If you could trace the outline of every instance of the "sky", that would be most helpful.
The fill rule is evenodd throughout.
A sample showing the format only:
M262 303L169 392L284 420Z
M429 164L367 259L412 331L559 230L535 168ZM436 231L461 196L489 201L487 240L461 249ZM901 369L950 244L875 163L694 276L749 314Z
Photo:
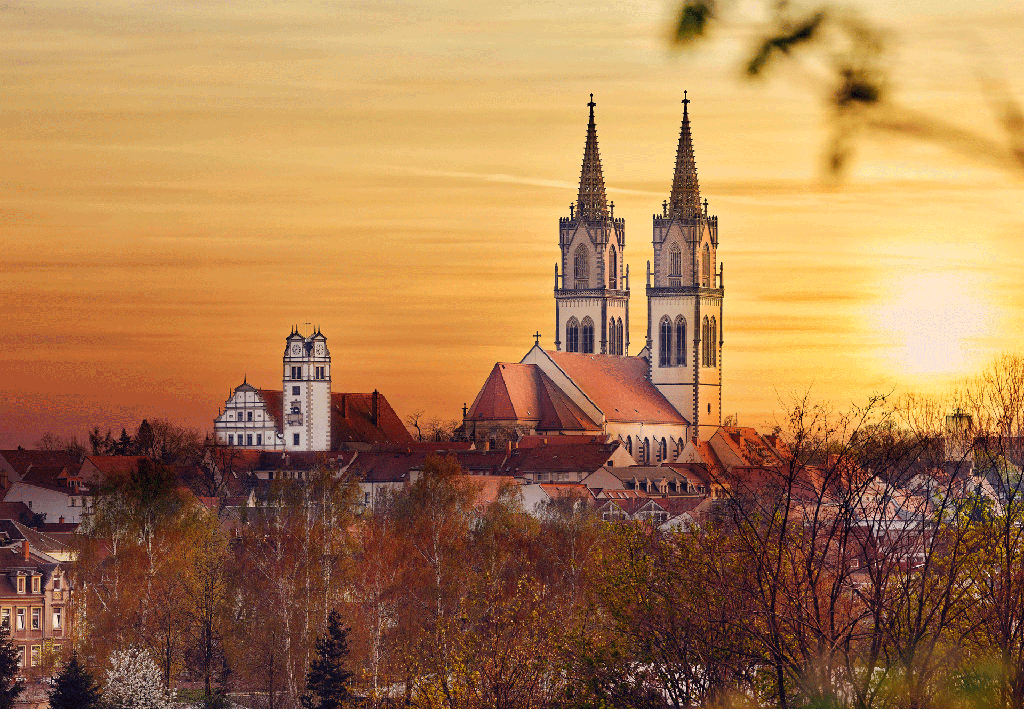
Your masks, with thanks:
M688 96L702 194L720 223L719 257L725 268L723 408L745 425L770 426L792 396L805 393L843 409L876 393L943 390L1021 344L1024 176L940 146L877 134L861 135L848 179L837 187L821 177L831 117L804 66L749 83L738 69L764 21L754 0L736 0L722 29L693 51L672 51L668 39L676 3L549 1L188 2L0 0L0 247L0 446L31 445L46 431L83 437L90 427L132 430L144 416L207 430L232 389L243 381L278 388L284 339L295 324L328 336L335 391L381 391L402 417L416 409L441 418L460 418L496 361L520 361L538 330L550 348L558 222L576 196L591 91L609 199L626 222L625 259L632 274L631 354L644 346L644 271L651 254L651 216L669 194L684 89ZM848 7L885 30L893 68L890 94L905 105L980 135L999 139L997 122L977 79L979 71L999 77L1016 97L1024 97L1024 8L1007 0L963 4L947 0L894 3L851 1Z

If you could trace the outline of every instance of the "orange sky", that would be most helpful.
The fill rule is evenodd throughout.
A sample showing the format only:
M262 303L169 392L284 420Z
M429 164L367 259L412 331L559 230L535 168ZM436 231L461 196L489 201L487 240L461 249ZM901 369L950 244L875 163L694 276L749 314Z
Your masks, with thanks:
M720 223L720 257L725 265L724 408L748 424L769 423L788 394L807 390L842 407L878 391L939 388L1019 345L1024 319L1021 291L1024 180L934 147L885 138L863 141L851 179L839 191L820 186L818 167L828 121L815 94L782 76L753 86L738 79L739 54L757 30L755 14L742 15L698 53L672 54L665 40L673 2L353 2L347 3L25 2L0 2L0 75L4 96L0 116L0 446L33 443L45 430L82 435L90 424L118 429L147 415L205 429L242 376L262 386L278 386L283 340L293 323L318 323L330 341L335 391L382 391L402 416L415 408L453 419L474 397L494 361L519 361L539 329L550 347L558 220L575 196L584 139L587 95L594 92L606 183L625 226L633 290L631 352L644 344L643 272L650 252L651 218L669 192L683 89L688 89L701 187ZM856 6L891 31L896 66L894 89L901 102L986 134L998 135L974 75L978 67L1001 72L1017 96L1024 96L1024 13L1014 1L974 3L969 18L951 1Z

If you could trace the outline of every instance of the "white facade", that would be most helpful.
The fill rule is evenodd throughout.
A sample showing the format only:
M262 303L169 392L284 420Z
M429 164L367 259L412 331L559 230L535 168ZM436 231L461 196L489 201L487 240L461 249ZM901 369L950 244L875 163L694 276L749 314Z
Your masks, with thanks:
M277 429L277 423L268 408L267 403L259 391L247 383L237 387L225 403L224 409L214 421L214 432L216 443L223 446L232 446L263 450L284 450L284 437Z
M91 502L91 498L84 489L70 487L65 491L48 485L44 486L22 481L15 482L4 498L4 502L24 502L34 513L46 515L46 521L50 523L59 522L61 518L68 523L79 523Z
M326 337L318 331L306 338L295 331L287 337L283 363L284 420L283 425L285 451L326 451L331 449L330 430L330 407L331 403L330 354L326 345Z

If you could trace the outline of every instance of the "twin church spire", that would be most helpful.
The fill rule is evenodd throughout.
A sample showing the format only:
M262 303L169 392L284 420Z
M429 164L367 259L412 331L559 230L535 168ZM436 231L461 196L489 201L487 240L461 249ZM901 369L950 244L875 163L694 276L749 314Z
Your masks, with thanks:
M580 179L578 199L576 209L578 218L587 221L603 221L609 218L609 212L597 139L594 110L595 104L592 93L588 105L590 109L585 148Z
M701 210L699 185L688 112L688 99L684 90L683 105L684 109L677 150L674 177L668 208L668 217L674 219L684 218L691 219L700 215Z

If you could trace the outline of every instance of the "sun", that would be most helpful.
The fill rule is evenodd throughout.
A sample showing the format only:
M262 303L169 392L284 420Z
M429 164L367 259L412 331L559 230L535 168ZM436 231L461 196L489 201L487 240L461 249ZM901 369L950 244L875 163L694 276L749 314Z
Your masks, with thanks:
M874 312L874 319L879 331L887 341L881 345L887 357L906 373L925 375L966 373L977 359L978 344L990 331L991 311L983 294L988 292L982 278L975 274L951 271L934 271L903 276L888 289L889 299Z

